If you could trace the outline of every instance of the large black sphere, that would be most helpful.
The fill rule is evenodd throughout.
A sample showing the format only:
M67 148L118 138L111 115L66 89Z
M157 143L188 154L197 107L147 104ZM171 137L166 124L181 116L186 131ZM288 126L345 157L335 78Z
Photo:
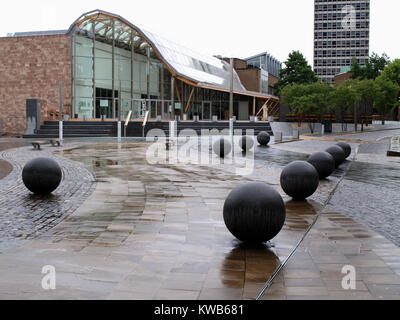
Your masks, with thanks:
M257 137L258 143L262 146L267 146L269 143L271 139L270 135L267 132L263 131L259 133Z
M222 158L224 158L230 154L232 150L232 146L230 142L226 139L222 138L220 139L214 143L213 148L213 152L214 150L215 154Z
M351 154L352 150L350 145L346 143L342 142L339 142L341 143L336 144L344 150L345 154L345 158L347 159Z
M260 243L268 241L274 238L283 228L286 218L286 210L284 202L282 198L278 192L264 183L245 183L232 191L229 195L225 202L224 209L224 221L229 231L238 239L244 242L253 242Z
M335 168L335 161L332 155L326 152L316 152L318 153L313 153L309 158L307 162L313 165L317 171L320 179L324 179L328 177L334 172Z
M281 186L285 193L290 196L295 200L303 200L313 195L318 188L319 184L319 175L317 171L314 166L307 162L303 161L294 161L287 166L283 171L281 175Z
M22 173L22 178L25 185L29 190L35 194L42 195L47 195L51 193L58 188L62 179L62 171L60 167L57 162L51 159L47 158L37 158L28 162L25 166Z
M254 144L254 139L248 136L242 136L244 137L240 138L239 143L240 148L244 151L248 151L253 148Z
M335 165L337 169L341 164L343 164L346 159L345 155L345 151L340 147L339 148L338 144L327 149L326 152L332 155L335 160Z

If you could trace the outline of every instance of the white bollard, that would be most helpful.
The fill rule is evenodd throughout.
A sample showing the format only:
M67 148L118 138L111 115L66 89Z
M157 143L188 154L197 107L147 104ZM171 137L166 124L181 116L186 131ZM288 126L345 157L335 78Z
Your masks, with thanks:
M63 121L60 121L59 124L59 139L61 143L63 140Z
M178 130L177 126L177 122L175 121L170 121L169 124L169 130L170 128L169 133L171 141L172 140L176 138L177 138L177 130Z
M122 129L121 131L122 127L121 122L120 120L118 123L118 143L120 143L122 139L121 138L121 133Z

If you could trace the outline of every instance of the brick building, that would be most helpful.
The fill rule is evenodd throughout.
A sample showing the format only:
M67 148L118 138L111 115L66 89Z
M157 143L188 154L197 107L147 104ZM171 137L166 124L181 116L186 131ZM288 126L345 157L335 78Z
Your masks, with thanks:
M25 123L26 99L31 98L37 98L43 100L44 109L56 109L59 101L59 81L63 80L63 99L67 102L65 106L66 108L70 107L71 95L71 37L64 33L60 32L60 34L49 34L43 33L39 35L17 34L12 37L0 38L0 133L20 134L25 132Z

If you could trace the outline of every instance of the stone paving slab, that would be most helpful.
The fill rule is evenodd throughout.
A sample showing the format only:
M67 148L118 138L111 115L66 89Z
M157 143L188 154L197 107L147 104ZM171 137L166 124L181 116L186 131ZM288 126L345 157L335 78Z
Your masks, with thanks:
M275 280L271 287L264 296L263 300L271 300L275 299L284 300L304 299L325 300L400 300L399 286L400 282L400 270L399 266L400 256L400 248L376 233L337 212L333 212L325 209L312 231L283 270L280 278ZM356 290L343 290L342 281L346 274L342 274L343 267L349 265L354 266L356 270ZM337 235L340 229L340 236Z

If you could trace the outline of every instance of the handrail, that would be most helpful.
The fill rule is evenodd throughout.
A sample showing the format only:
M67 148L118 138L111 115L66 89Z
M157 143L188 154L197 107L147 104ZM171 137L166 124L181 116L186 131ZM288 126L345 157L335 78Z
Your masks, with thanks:
M126 139L127 136L127 128L131 119L132 115L132 110L130 110L126 119L124 126L124 135Z
M143 123L143 131L142 135L143 139L145 135L145 128L147 124L150 113L150 111L146 111Z
M133 110L130 110L126 119L125 123L125 127L127 127L128 126L130 121L131 121L132 111Z
M143 123L143 128L146 127L150 113L150 111L146 111Z

